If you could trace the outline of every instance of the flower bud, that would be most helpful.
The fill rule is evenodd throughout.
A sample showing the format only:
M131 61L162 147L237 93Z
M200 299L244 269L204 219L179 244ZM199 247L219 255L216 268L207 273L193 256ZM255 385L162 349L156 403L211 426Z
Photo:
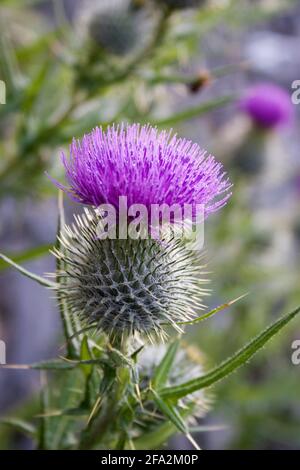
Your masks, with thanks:
M294 110L290 95L286 90L272 83L261 83L250 88L240 102L240 109L245 112L255 124L261 128L266 130L288 125L293 120Z
M139 32L138 23L134 13L124 10L116 11L112 9L106 11L102 11L96 14L91 20L89 26L89 32L92 39L97 45L103 48L106 52L120 56L128 54L135 48L139 38Z

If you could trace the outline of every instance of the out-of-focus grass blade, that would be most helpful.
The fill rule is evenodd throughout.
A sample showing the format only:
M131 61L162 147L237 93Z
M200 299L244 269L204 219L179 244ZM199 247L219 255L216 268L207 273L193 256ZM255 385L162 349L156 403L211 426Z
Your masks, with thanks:
M16 7L23 7L35 5L41 3L42 3L43 0L2 0L2 4L4 5Z
M160 126L167 126L171 125L194 118L194 117L198 117L204 114L213 110L231 103L235 100L235 96L224 96L226 97L217 98L201 104L197 106L178 113L173 114L172 116L155 121L155 125Z
M45 360L47 361L36 362L38 363L26 364L8 364L0 365L0 368L7 369L28 370L32 369L39 370L63 370L72 369L77 366L78 362L68 362L57 360Z
M49 393L47 375L45 371L41 371L40 376L41 387L40 396L40 401L41 413L43 414L47 413L49 406ZM48 449L48 430L47 426L48 422L45 417L41 419L39 424L38 437L38 450Z
M48 31L41 36L39 36L33 41L28 44L24 44L20 45L16 48L16 54L18 61L21 65L28 63L28 61L35 59L39 54L41 55L48 52L52 42L56 39L57 35L57 29L50 30L52 31Z
M47 78L47 75L49 71L51 64L49 61L46 61L39 69L29 84L24 92L24 96L22 102L22 110L24 113L30 110L35 100L38 96L40 92L40 88L43 86L44 82Z
M19 263L29 261L46 255L49 254L49 250L51 247L51 245L43 245L41 246L35 247L18 253L12 254L9 256L15 263ZM0 271L2 271L8 268L9 267L8 263L3 260L0 260Z
M14 94L16 93L19 87L20 79L20 74L17 62L16 60L14 47L12 45L10 37L6 33L6 28L7 24L5 23L4 18L0 17L0 71L2 76L3 76L9 90Z
M28 422L21 419L13 418L4 418L0 419L0 425L7 425L12 427L16 430L31 437L35 435L37 431L36 427L32 424Z
M187 84L185 85L191 84L196 81L200 76L196 74L190 75L179 75L174 73L172 74L163 74L161 75L157 74L142 76L147 82L153 85L164 83ZM248 65L246 61L221 66L211 70L204 70L208 75L208 77L212 77L213 79L225 76L231 73L236 72L244 68Z
M203 425L192 427L190 428L190 432L210 432L223 431L229 428L228 427L228 426L219 424L221 425Z
M244 364L288 323L300 312L300 306L297 309L283 316L265 329L263 332L258 335L245 346L237 352L231 357L226 360L205 375L177 386L166 388L160 391L161 398L176 400L196 391L210 386L227 376Z

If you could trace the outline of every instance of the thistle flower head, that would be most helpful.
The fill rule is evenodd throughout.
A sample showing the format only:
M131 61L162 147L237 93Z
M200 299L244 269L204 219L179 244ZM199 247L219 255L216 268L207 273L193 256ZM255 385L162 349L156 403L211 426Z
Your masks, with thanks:
M292 120L294 111L290 96L284 89L271 83L260 83L260 84L253 86L247 93L240 103L240 108L257 124L263 128L270 129L289 124Z
M143 204L150 212L152 204L167 204L170 208L174 203L182 207L186 204L190 204L194 209L198 203L205 206L205 216L223 207L230 196L229 190L230 184L226 177L221 164L217 162L213 156L209 155L196 144L165 131L160 132L149 125L142 126L138 124L107 127L106 132L101 128L96 128L89 134L84 136L81 141L74 140L70 148L70 157L68 158L63 154L63 162L66 170L67 188L60 185L74 200L88 205L97 206L104 204L112 204L118 211L119 197L126 196L129 206L136 204Z
M164 326L169 325L180 331L179 324L189 320L203 307L202 298L207 292L202 286L204 282L200 255L198 249L189 249L184 237L178 237L176 224L170 219L171 231L162 229L158 238L140 237L123 238L119 233L112 237L102 237L98 230L103 221L103 213L93 209L81 217L77 217L73 225L64 229L60 236L60 249L53 251L60 260L61 269L57 272L59 297L66 302L70 310L84 322L111 335L124 336L136 333L164 336ZM206 216L223 206L228 200L230 183L225 177L221 164L201 150L198 145L147 125L123 125L116 127L109 127L106 132L98 127L80 141L73 140L70 150L70 157L63 156L68 186L63 188L77 201L98 208L103 204L108 204L118 211L120 198L126 196L128 205L140 204L151 214L153 204L170 207L176 205L184 208L188 204L197 211L197 204L203 205Z
M203 307L202 298L208 292L202 287L205 280L201 280L203 268L199 254L189 250L177 239L168 234L166 240L141 239L137 240L127 239L98 239L97 234L97 226L101 218L97 213L86 209L85 215L75 217L75 223L71 226L66 226L60 234L60 249L54 249L54 254L60 261L61 268L57 273L59 299L67 304L74 317L78 317L84 325L92 325L111 336L125 336L137 333L145 334L149 337L156 336L164 336L164 325L173 326L177 331L181 331L177 323L189 320Z

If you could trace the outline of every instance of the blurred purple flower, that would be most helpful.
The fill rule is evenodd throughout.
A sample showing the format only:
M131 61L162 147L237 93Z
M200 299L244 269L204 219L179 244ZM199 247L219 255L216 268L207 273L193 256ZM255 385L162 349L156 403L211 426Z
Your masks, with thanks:
M143 204L149 212L151 204L165 204L169 205L178 204L183 208L185 204L191 204L195 211L197 204L204 204L206 216L224 206L230 195L229 189L231 185L223 170L222 164L216 161L213 156L208 155L196 144L183 138L179 138L170 131L159 131L149 125L142 126L138 124L128 125L123 125L108 127L106 131L101 128L96 128L89 134L84 136L81 141L74 139L70 147L70 155L69 159L62 153L62 159L66 171L67 187L57 184L60 188L67 192L75 201L88 205L97 206L107 203L113 205L118 211L119 197L126 196L128 205Z
M261 83L250 88L240 103L240 108L250 116L255 123L264 128L269 129L290 124L294 114L294 110L290 95L286 90L272 83Z

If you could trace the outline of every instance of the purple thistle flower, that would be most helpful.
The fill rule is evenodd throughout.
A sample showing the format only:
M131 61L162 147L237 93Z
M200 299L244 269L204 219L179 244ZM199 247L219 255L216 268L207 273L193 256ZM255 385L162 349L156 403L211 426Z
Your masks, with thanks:
M271 129L280 126L288 125L292 120L294 111L290 96L283 88L271 83L261 83L250 88L246 95L240 102L240 109L247 113L256 124L266 129Z
M57 184L60 188L67 192L75 201L96 207L102 204L112 204L118 211L119 196L127 196L128 206L135 204L143 204L149 211L152 204L165 204L169 205L178 204L183 208L185 204L191 204L194 210L197 204L205 205L205 216L216 211L223 206L231 195L229 191L230 183L226 177L221 163L217 162L213 156L209 155L196 144L172 134L172 131L159 131L149 125L142 126L138 124L128 125L123 125L108 127L106 131L101 128L96 128L89 134L84 136L81 141L74 139L70 147L70 158L62 153L62 159L66 171L67 187Z

